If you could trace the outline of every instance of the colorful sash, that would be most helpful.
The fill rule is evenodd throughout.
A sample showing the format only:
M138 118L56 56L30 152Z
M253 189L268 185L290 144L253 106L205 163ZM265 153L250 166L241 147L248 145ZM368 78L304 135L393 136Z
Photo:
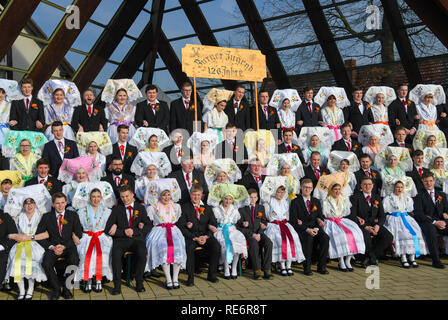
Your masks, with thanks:
M349 247L351 253L355 253L355 255L358 251L357 245L352 232L347 228L341 224L342 217L338 217L340 218L324 218L327 220L331 221L335 223L345 232Z
M93 238L90 241L86 255L84 267L84 281L88 281L89 277L90 262L91 260L93 249L95 246L97 256L96 257L96 280L101 282L102 278L102 252L99 238L103 233L103 231L94 232L92 231L85 231L84 233Z
M20 282L22 277L21 272L21 264L22 250L25 249L26 262L25 267L25 275L29 277L32 273L32 257L31 244L31 240L29 240L18 243L16 250L14 261L14 280L15 284Z
M416 233L412 228L406 218L408 215L408 213L406 212L394 212L390 214L392 215L391 216L397 217L401 217L402 220L404 225L412 235L415 249L415 252L417 259L420 255L420 249L419 244L418 237Z
M233 224L229 223L229 224L222 225L224 224L218 224L218 228L222 228L223 236L225 241L226 251L226 260L229 265L232 262L233 258L233 254L231 242L230 240L229 229L230 226L233 226Z
M296 258L295 245L293 237L289 229L286 225L287 221L286 219L282 220L278 220L272 221L272 223L279 225L281 233L282 241L282 260L287 260L287 239L289 240L292 256L294 258Z
M174 262L174 246L172 234L172 227L176 226L174 225L176 224L168 223L163 223L158 225L156 225L166 229L167 245L167 264L173 264Z

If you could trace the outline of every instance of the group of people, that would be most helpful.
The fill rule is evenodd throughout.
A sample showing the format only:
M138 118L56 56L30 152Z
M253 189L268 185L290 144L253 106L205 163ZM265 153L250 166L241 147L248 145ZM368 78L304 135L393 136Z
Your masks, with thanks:
M208 262L208 281L215 283L220 269L225 280L237 279L239 262L246 259L255 279L270 279L274 269L282 276L293 276L292 263L303 263L303 274L312 276L312 264L317 261L317 272L326 275L328 259L337 259L340 272L352 272L355 259L363 267L374 265L388 252L399 258L404 268L418 267L417 257L430 254L433 267L444 268L440 260L440 242L448 233L448 201L445 192L448 188L447 109L443 87L436 85L419 85L408 94L408 85L400 85L396 91L388 87L370 87L365 94L359 87L353 91L353 101L349 101L343 88L322 86L315 96L313 88L305 88L303 101L295 89L275 90L270 99L268 91L260 90L258 112L245 99L245 87L240 85L233 91L213 89L196 106L191 98L192 84L184 83L181 90L182 97L168 104L158 100L157 86L147 85L143 95L131 79L108 80L101 97L105 107L98 104L93 91L87 90L81 95L73 82L49 79L33 98L33 80L24 78L21 83L0 79L1 133L0 190L0 276L2 289L8 290L17 283L19 300L31 300L36 282L48 281L53 299L73 297L67 286L68 266L76 266L74 281L81 282L83 291L101 291L103 280L114 281L113 294L120 294L123 269L131 267L135 278L136 292L144 292L144 277L158 276L157 269L164 271L166 289L178 289L180 269L188 273L187 287L194 285L194 275L204 261ZM195 112L202 121L195 124ZM132 266L125 263L131 254Z

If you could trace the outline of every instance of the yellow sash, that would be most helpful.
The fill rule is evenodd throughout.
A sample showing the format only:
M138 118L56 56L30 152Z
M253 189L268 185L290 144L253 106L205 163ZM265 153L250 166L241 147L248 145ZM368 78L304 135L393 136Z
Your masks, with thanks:
M26 261L25 268L25 275L29 275L28 276L32 274L32 257L31 244L31 240L26 240L28 241L20 242L17 246L14 261L14 282L16 283L20 282L21 278L22 278L21 273L21 263L22 249L25 248Z

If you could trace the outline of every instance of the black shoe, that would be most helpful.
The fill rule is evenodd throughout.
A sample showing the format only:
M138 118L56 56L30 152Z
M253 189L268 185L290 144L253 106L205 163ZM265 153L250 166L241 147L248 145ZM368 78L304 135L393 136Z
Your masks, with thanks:
M230 278L234 280L237 279L237 275L233 276L235 275L231 275Z
M173 282L173 289L179 289L180 287L178 283L179 282Z
M53 290L50 296L50 300L58 300L60 296L60 291L58 290Z
M305 269L304 271L304 275L309 276L313 275L313 271L312 273L311 269Z
M367 268L368 265L369 267L370 263L370 259L366 257L361 263L361 267L363 268Z
M145 272L143 276L145 280L146 279L147 279L151 277L151 272Z
M143 283L137 283L136 286L136 292L141 293L141 292L145 292L146 291L143 285Z
M439 261L437 262L433 262L432 265L434 268L444 269L445 267L445 265Z
M325 269L327 268L318 268L317 272L320 274L325 275L330 273Z
M150 274L152 277L159 278L161 275L154 269L155 270L151 270L151 274Z
M64 287L62 290L62 297L65 299L72 299L73 297L73 296L69 289L68 289Z
M3 290L6 291L11 291L11 286L9 282L6 282L4 285Z
M354 272L354 269L352 268L348 268L347 266L347 270L350 272Z
M341 268L341 267L338 263L338 270L344 272L348 272L348 269L346 268Z
M216 278L207 278L207 281L214 283L216 283L220 281Z
M411 264L413 268L418 268L419 265L418 265L416 261L411 261Z
M263 274L264 273L260 270L256 270L255 272L254 270L253 278L254 280L258 280Z
M288 276L293 276L294 273L293 273L292 269L287 269L287 272Z
M407 269L410 268L410 264L406 261L406 262L401 261L402 267Z
M121 286L116 286L118 287L114 287L111 293L113 295L117 295L121 294Z
M230 275L228 276L224 276L224 279L229 280L231 279Z
M186 284L188 286L194 286L194 278L193 276L189 276Z
M370 258L369 261L369 265L378 266L378 260L375 258Z
M274 277L273 276L271 273L271 270L267 270L269 271L265 271L263 277L264 279L268 280Z
M281 275L283 276L287 276L288 274L286 269L282 269L284 270L281 270Z

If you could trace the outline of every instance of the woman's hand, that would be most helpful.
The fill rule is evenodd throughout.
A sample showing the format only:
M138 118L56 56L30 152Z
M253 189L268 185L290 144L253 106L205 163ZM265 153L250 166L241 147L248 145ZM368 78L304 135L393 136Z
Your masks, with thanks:
M114 236L116 232L117 228L117 225L115 224L113 224L109 231L109 235L112 236Z
M414 118L418 120L421 118L420 115L417 114L417 116L416 114Z
M72 233L72 237L73 241L74 242L76 246L80 245L80 239L74 234L76 233Z
M10 127L11 126L15 126L18 122L16 120L12 120L10 121L9 122Z
M78 132L84 132L83 126L79 124L78 127L79 125Z

